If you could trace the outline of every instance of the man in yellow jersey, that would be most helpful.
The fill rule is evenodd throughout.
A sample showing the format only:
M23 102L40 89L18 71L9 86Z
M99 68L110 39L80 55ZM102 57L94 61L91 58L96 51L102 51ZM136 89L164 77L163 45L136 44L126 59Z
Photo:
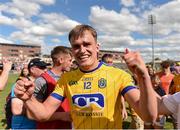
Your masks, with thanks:
M123 95L126 100L131 106L138 114L141 118L147 122L154 122L156 118L157 112L157 100L153 89L151 83L146 67L143 60L138 52L130 52L127 50L123 57L128 67L137 78L137 80L139 83L139 90L134 86L133 81L130 75L124 71L104 64L98 60L99 45L97 42L97 34L94 28L88 25L78 25L74 28L73 28L69 34L69 40L71 44L72 48L72 52L79 66L79 68L70 72L63 74L58 82L54 91L43 103L39 103L32 95L34 90L34 86L32 82L27 80L28 79L23 79L16 84L15 92L17 97L21 98L25 103L28 110L28 114L34 118L43 121L48 120L58 107L66 96L70 102L71 115L73 123L75 129L118 129L122 128L121 105L121 95Z

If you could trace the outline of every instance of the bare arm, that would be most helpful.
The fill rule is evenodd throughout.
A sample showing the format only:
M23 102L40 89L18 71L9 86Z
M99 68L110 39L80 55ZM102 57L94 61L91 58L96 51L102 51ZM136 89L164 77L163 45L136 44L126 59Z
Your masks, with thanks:
M0 91L2 91L6 85L6 84L8 80L9 71L11 70L12 62L8 61L3 61L3 70L0 76Z
M134 89L129 91L125 94L125 98L126 100L144 121L149 122L153 122L156 120L157 114L157 98L154 90L153 89L150 77L146 68L145 64L140 55L138 52L128 52L128 50L127 49L125 56L124 54L123 58L128 66L128 67L135 76L137 79L138 85L140 89L141 90L138 90Z
M56 120L69 121L69 122L72 121L70 114L70 112L56 112L51 116L50 120L53 121L51 120Z
M14 89L14 92L16 96L25 102L25 106L27 110L29 115L31 115L31 117L33 117L37 120L45 121L49 119L59 106L61 103L61 101L51 96L50 96L42 103L41 103L33 96L32 96L34 92L34 83L26 78L22 78L22 80L18 80Z
M23 101L17 98L12 98L11 101L11 110L14 116L15 115L21 115L23 112Z
M121 100L122 112L122 116L123 120L127 119L128 115L127 114L125 103L124 97L122 96L121 95Z
M29 100L28 99L25 103L26 107L29 112L28 113L28 117L31 118L32 118L39 121L46 121L50 119L53 114L59 106L61 102L61 101L58 100L50 96L42 103L41 104L38 100L33 97Z

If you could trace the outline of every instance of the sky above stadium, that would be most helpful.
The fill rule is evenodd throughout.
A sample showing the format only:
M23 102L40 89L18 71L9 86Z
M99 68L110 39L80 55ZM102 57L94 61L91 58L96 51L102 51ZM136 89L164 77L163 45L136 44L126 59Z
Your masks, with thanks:
M11 0L0 0L0 43L7 43L42 45L42 53L47 55L54 46L59 45L70 46L68 39L68 33L76 24L88 24L94 27L98 33L98 41L100 44L102 50L107 50L124 51L125 48L140 51L146 61L152 61L152 43L151 26L148 22L148 16L152 14L156 17L156 23L153 27L154 31L154 38L155 58L166 59L180 60L180 0Z

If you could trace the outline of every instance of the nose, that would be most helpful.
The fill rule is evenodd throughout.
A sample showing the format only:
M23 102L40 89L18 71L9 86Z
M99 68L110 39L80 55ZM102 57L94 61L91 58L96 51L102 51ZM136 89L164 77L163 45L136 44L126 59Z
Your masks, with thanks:
M83 53L87 50L86 49L83 45L80 47L80 52Z

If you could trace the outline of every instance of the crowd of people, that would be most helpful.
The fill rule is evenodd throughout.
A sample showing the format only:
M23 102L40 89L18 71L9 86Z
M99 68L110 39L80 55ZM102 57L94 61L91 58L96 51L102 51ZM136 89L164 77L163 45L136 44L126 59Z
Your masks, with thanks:
M99 46L97 39L97 33L95 29L88 25L78 25L69 32L69 41L71 45L71 52L68 48L61 46L55 46L51 52L52 65L49 64L43 61L39 58L34 58L23 68L21 73L16 81L13 85L11 91L11 109L13 116L8 128L15 129L122 129L122 121L127 118L128 114L127 114L125 102L127 102L131 110L132 120L130 127L133 129L154 128L163 129L167 117L171 116L173 120L174 128L180 128L180 100L178 100L180 97L180 73L175 65L171 67L169 62L165 61L161 63L162 68L160 72L156 72L153 67L145 64L139 52L131 51L126 49L122 57L126 64L130 72L130 73L114 66L113 61L113 55L109 54L105 54L100 61L98 58ZM1 85L0 87L2 91L6 85L8 76L12 63L4 60L3 65L4 67L0 76Z

